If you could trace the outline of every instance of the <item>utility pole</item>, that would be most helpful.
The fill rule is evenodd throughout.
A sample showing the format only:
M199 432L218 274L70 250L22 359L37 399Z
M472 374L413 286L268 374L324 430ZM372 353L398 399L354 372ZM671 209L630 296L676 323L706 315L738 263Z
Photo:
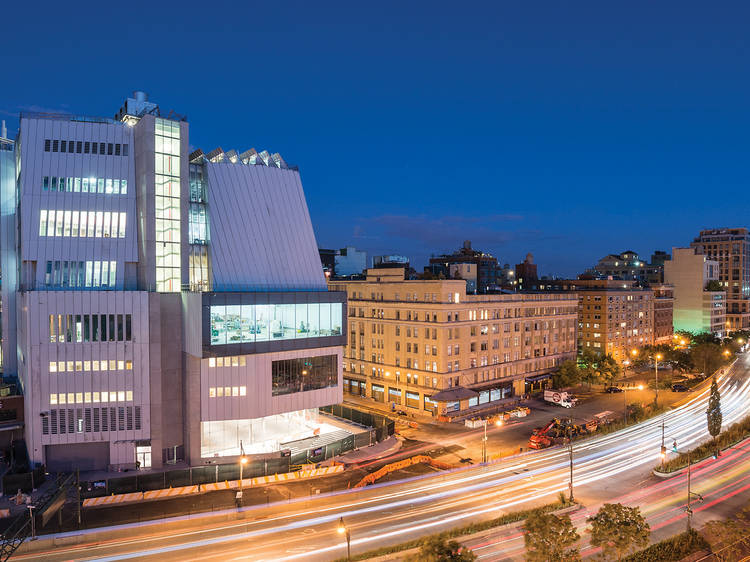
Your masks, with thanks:
M687 528L689 534L692 522L693 515L693 511L690 507L690 497L692 493L690 490L690 451L688 451L688 500L687 507L686 511L688 516L687 519Z
M574 499L573 490L573 452L572 437L571 428L572 420L571 418L568 428L568 438L569 460L569 502L573 503Z
M76 469L76 500L77 516L77 520L78 528L80 529L82 525L81 502L81 495L80 478L79 469Z
M483 439L482 456L482 462L485 463L487 462L487 425L488 421L486 418L484 421L484 435Z

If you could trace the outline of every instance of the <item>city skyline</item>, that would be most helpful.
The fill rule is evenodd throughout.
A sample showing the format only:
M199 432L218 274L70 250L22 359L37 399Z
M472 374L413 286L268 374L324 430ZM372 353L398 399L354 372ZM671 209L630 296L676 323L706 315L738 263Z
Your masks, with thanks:
M191 10L166 6L153 7L136 43L97 24L111 17L106 6L92 4L74 17L61 6L50 7L47 19L25 18L21 7L11 6L6 41L23 56L7 57L6 74L18 78L0 101L0 114L14 134L18 110L112 113L107 101L139 88L157 99L169 99L178 113L205 117L205 100L211 100L214 119L194 119L201 149L276 150L300 168L320 247L356 246L372 254L401 253L421 267L431 254L454 250L466 239L510 265L533 253L542 273L573 277L610 252L631 249L648 256L654 250L688 245L702 228L743 226L742 207L726 196L705 200L706 194L737 193L748 181L741 159L749 144L742 134L749 117L744 102L750 89L743 67L747 43L742 24L749 8L737 2L707 16L698 3L649 5L647 19L639 9L583 4L572 9L549 4L541 14L526 7L484 3L463 12L426 10L426 5L400 6L398 19L389 10L331 3L323 8L288 2L281 9L281 18L260 18L238 6L231 21L221 13L202 13L202 25L194 29ZM195 76L189 87L163 80L164 69ZM248 73L236 71L242 56L252 55Z

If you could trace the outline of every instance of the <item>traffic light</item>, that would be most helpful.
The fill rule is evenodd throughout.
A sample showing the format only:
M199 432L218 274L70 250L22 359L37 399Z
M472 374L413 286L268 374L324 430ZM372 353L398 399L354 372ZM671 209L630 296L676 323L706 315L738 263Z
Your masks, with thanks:
M676 440L674 440L672 449L674 453L677 453L677 445Z
M667 451L666 446L661 446L661 449L660 456L662 460L662 461L666 459L667 453Z

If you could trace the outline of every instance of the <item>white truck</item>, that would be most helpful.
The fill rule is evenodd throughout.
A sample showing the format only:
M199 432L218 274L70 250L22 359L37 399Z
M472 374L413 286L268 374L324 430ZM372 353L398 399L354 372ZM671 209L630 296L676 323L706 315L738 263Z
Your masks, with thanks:
M553 403L567 408L571 408L575 406L578 400L567 392L555 390L544 390L543 398L547 402Z

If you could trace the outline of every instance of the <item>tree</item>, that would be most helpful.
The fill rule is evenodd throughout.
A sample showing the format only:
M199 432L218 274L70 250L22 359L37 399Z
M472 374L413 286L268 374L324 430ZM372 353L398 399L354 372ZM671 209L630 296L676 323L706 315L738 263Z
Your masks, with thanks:
M596 368L600 356L589 349L585 349L579 357L579 363L581 376L581 380L590 386L598 381L598 374Z
M724 289L721 284L718 280L710 280L706 283L705 290L711 292L715 292L724 291Z
M608 354L601 358L597 364L597 370L599 373L599 377L602 382L606 384L611 385L615 379L619 376L621 370L620 366L614 358L609 354Z
M621 504L604 504L596 514L587 520L591 525L591 545L602 548L602 556L606 559L616 558L618 561L634 547L643 548L648 545L650 534L650 527L642 515L638 507L628 507Z
M447 541L439 536L432 536L424 541L418 553L404 558L404 562L470 562L475 561L477 557L473 552L454 540Z
M706 412L707 416L707 422L708 430L711 436L714 437L718 436L721 432L722 422L722 416L720 400L720 395L715 377L712 380L712 381L708 403L708 407Z
M526 519L523 528L525 532L524 538L526 549L526 560L534 562L562 562L580 560L579 550L573 546L580 538L568 514L559 517L554 514L535 512Z
M717 370L722 362L722 355L720 346L716 343L704 342L698 344L691 348L690 353L691 361L695 369L701 369L705 377Z
M568 360L561 364L557 372L552 375L553 383L554 388L559 389L577 385L581 380L581 372L575 360Z

